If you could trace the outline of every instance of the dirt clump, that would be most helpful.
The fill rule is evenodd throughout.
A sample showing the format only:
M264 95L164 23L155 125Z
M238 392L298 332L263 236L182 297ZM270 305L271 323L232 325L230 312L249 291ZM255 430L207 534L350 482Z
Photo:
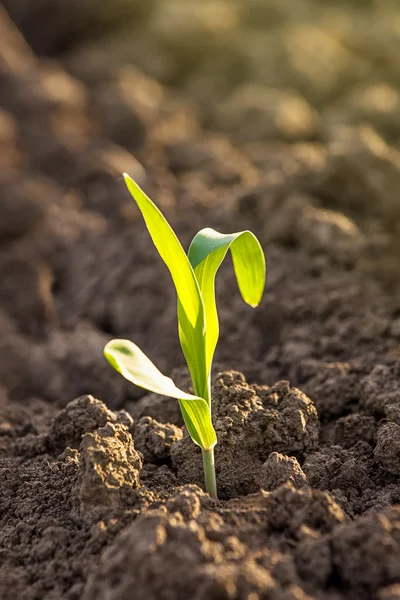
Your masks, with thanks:
M195 487L192 492L178 492L174 502L178 502L181 493L197 496L196 509L184 517L178 510L171 515L164 512L152 511L137 520L119 536L104 556L104 564L87 584L85 599L109 597L122 600L129 597L130 590L134 589L139 598L174 598L188 592L198 598L217 597L247 598L249 594L266 593L273 599L293 599L303 597L293 561L282 553L273 553L267 544L262 550L251 542L255 528L272 531L288 526L286 515L278 506L283 504L290 513L290 497L296 506L297 528L304 520L311 528L315 522L313 514L320 520L325 518L328 531L341 520L340 508L335 516L335 503L324 505L322 498L305 494L296 497L296 492L289 487L286 495L260 494L251 498L251 503L239 510L229 505L219 514L207 513L205 499ZM186 588L181 587L182 578L174 565L184 573L190 572L190 580ZM140 569L136 568L136 561L147 567ZM237 535L231 534L235 522ZM171 560L171 569L164 568ZM123 568L127 560L129 569ZM184 546L176 540L185 541ZM219 559L225 555L224 563ZM251 521L257 515L256 522Z
M61 453L65 448L79 448L82 438L85 433L91 433L97 429L105 426L108 422L123 424L129 428L133 424L133 420L127 412L123 411L115 413L108 409L104 403L91 396L82 396L72 401L62 410L56 415L51 424L48 434L48 446L52 451Z
M169 459L170 455L171 446L182 438L182 429L172 424L159 423L150 417L142 417L134 428L134 436L137 448L139 449L148 461L155 460L157 461Z
M398 434L400 430L400 426L395 423L389 422L379 426L376 437L375 457L382 465L385 470L391 473L399 475L399 465L400 451L399 438Z
M292 389L287 382L280 382L270 388L266 386L249 386L241 373L235 372L224 372L217 377L213 390L213 410L216 429L219 441L216 450L216 464L220 496L229 498L247 494L257 491L260 470L272 451L302 456L308 451L316 447L318 443L319 424L313 403L297 389ZM201 456L186 433L182 439L171 446L172 464L180 479L188 483L194 482L200 485L203 479Z
M306 477L301 468L296 458L280 454L276 452L272 452L261 468L259 474L259 484L262 489L269 490L273 490L287 482L291 482L296 488L300 488L306 485L307 481Z
M140 471L142 467L142 457L135 449L130 434L124 426L119 424L108 423L92 433L87 433L83 436L80 454L80 468L77 485L79 490L78 494L81 514L93 517L93 513L106 515L112 512L116 512L124 506L124 501L120 497L124 495L134 495L135 491L140 485Z

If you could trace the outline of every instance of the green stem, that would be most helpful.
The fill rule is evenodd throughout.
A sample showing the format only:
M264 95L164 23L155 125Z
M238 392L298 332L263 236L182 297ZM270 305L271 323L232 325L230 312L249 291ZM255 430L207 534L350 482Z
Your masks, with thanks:
M217 493L216 480L214 458L214 447L209 450L202 450L203 464L205 478L206 490L210 497L217 499Z

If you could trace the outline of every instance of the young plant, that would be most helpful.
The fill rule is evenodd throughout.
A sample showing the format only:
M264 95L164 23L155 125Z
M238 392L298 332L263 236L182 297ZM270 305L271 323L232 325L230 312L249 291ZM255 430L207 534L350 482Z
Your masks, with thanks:
M104 354L111 365L128 380L141 387L156 393L178 399L186 427L192 439L202 450L206 489L211 497L217 498L214 458L214 449L217 439L211 417L211 389L210 376L213 357L219 334L219 327L215 296L215 275L226 254L230 249L239 289L245 302L255 308L259 303L264 289L266 272L264 253L256 237L249 230L226 235L209 228L202 229L193 239L187 256L174 232L158 208L128 175L124 175L127 187L140 209L153 242L169 270L175 286L178 300L178 327L180 342L192 379L194 395L185 392L176 387L173 380L163 375L143 352L132 341L120 339L110 341L105 347Z

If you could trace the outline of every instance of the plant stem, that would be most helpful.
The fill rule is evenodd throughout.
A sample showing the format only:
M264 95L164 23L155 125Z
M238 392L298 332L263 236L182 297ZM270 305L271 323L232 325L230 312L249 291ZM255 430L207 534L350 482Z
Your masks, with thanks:
M216 480L214 458L214 447L209 450L202 450L203 464L205 478L206 490L210 497L217 499L217 493Z

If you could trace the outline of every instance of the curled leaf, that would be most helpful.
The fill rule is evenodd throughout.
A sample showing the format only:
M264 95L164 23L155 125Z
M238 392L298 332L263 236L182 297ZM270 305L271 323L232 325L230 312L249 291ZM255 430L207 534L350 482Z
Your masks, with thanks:
M188 256L198 281L204 305L206 325L206 366L208 377L219 334L219 327L215 296L215 276L228 251L231 251L234 269L241 294L244 301L252 307L259 305L264 289L266 276L266 267L264 254L260 244L254 234L249 231L244 231L231 234L222 234L210 228L205 228L196 234L189 248Z

